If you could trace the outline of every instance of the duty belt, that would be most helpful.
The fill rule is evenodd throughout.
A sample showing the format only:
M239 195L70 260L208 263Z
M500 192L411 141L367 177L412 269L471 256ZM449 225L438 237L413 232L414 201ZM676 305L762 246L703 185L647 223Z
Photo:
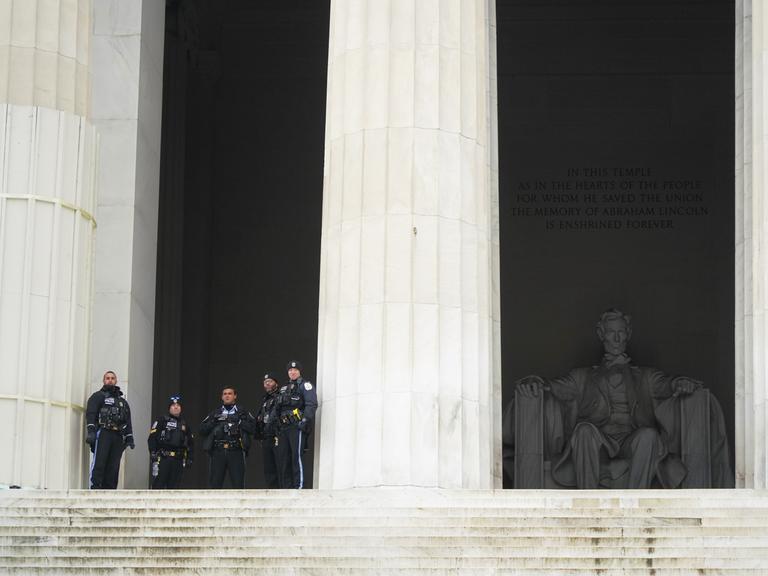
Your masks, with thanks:
M163 449L158 452L159 456L166 457L176 458L180 459L183 458L183 452L180 450L167 450Z
M103 424L100 424L100 428L113 431L120 431L120 426L116 424L112 424L107 423Z
M297 423L303 418L303 413L297 409L292 410L294 411L286 412L282 413L279 417L280 422L285 425Z
M240 450L241 448L239 441L231 441L227 440L227 441L218 440L214 442L214 447L223 449L228 450L236 450L234 449Z

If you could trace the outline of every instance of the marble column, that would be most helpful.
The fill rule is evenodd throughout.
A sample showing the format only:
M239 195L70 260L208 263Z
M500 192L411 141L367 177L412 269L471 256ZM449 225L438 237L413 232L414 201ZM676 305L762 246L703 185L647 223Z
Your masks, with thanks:
M499 346L498 315L498 226L494 147L495 97L494 1L487 0L332 0L331 7L319 320L318 387L321 405L317 438L317 487L412 486L456 488L490 488L500 486Z
M84 486L83 406L88 386L89 333L91 313L92 255L96 224L94 219L96 135L87 117L91 0L4 0L0 2L0 438L0 484L45 488L76 488Z
M165 2L156 0L94 0L91 75L91 116L99 137L99 157L97 171L98 198L96 212L99 223L96 241L95 258L92 351L90 374L90 390L99 389L104 370L114 370L132 408L134 429L138 431L136 451L127 451L122 471L121 487L147 488L148 453L142 446L141 432L149 429L152 397L158 211L159 197Z
M762 1L736 0L735 88L736 101L735 112L735 141L736 259L736 379L736 486L763 489L768 488L768 444L766 422L768 418L768 286L768 203L765 198L768 180L768 78L765 72L768 61L768 12Z

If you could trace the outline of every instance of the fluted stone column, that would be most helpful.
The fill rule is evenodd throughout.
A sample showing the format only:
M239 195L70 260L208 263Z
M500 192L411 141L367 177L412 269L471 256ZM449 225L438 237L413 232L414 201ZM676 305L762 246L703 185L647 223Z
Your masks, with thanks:
M490 110L495 106L495 81L492 77L493 0L332 0L331 9L321 266L318 380L320 399L317 487L410 486L485 488L500 486L500 441L498 345L498 247L495 173Z
M99 225L96 241L95 258L91 377L90 390L99 389L104 370L114 370L131 406L138 449L126 451L120 486L127 488L147 488L148 452L142 448L141 434L150 427L153 373L158 210L159 197L165 2L160 0L94 0L91 77L92 101L89 114L99 134L99 156L97 170L98 198L96 212Z
M88 81L91 1L87 0L4 0L0 2L0 438L0 484L15 484L27 487L63 488L83 486L83 404L88 385L88 369L95 197L94 175L96 152L95 131L86 117L88 106Z
M146 0L0 0L0 434L0 484L58 488L86 487L89 455L84 448L83 406L88 395L100 386L101 374L108 369L116 370L134 411L135 430L148 429L151 404L155 274L165 2ZM126 458L124 487L146 487L147 453L138 449Z
M768 60L768 12L762 1L736 0L736 107L735 111L736 139L735 193L736 201L736 420L736 486L751 488L768 488L768 427L768 320L768 202L766 198L768 183L768 91L768 76L765 71Z

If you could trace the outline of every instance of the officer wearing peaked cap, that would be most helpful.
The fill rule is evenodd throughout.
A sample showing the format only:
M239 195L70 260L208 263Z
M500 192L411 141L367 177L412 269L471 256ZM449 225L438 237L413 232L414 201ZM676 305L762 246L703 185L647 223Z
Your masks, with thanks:
M287 363L289 382L278 389L277 402L278 423L279 431L277 445L278 464L283 488L289 488L300 489L304 487L304 476L303 453L306 446L307 438L311 432L318 404L316 391L312 383L304 379L301 374L302 366L300 362L293 360Z
M194 437L189 426L182 416L182 406L180 396L176 395L169 398L168 413L153 422L148 439L148 447L151 455L153 480L152 489L177 489L180 484L184 470L192 466L193 456Z

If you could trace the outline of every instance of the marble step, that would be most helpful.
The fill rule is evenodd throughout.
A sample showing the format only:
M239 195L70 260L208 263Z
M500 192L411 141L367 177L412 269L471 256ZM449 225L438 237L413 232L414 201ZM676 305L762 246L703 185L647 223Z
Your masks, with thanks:
M432 508L478 507L528 509L544 508L589 509L632 508L729 508L745 506L768 508L765 491L745 490L611 491L537 491L499 490L475 491L416 489L383 489L356 489L343 492L343 497L338 491L248 490L152 491L146 490L95 491L81 490L63 491L7 490L0 491L0 501L4 507L15 501L22 503L40 500L50 507L67 506L82 500L106 498L117 507L122 504L147 506L151 502L164 502L172 507L183 501L194 501L203 506L216 507L223 501L236 506L251 505L274 507L302 507L309 501L318 506L324 503L333 503L337 508L346 507L355 508L362 504L369 508L391 508L401 506L412 506L415 501Z
M341 518L337 516L317 516L312 514L221 516L209 516L205 514L172 515L158 516L143 514L128 516L106 513L100 515L75 513L71 515L50 516L40 515L14 517L9 515L0 516L0 526L91 526L96 525L105 527L138 526L152 527L173 526L197 526L202 528L224 523L230 527L257 527L261 526L280 527L308 526L319 528L334 527L340 524L352 527L365 527L374 526L403 528L414 527L511 528L559 528L582 529L637 528L684 527L737 528L768 528L768 519L764 517L737 516L700 518L694 517L683 518L654 516L644 517L591 518L543 517L532 518L465 516L438 518L412 516L371 518L367 516Z
M291 546L327 546L333 548L344 546L345 538L353 538L357 546L475 547L490 548L504 547L515 548L538 547L554 548L571 547L615 547L649 549L706 549L768 548L768 537L764 533L751 536L695 536L673 535L661 537L593 536L510 535L505 537L497 535L467 535L443 536L424 532L419 535L390 534L378 532L340 534L336 531L330 534L320 534L308 532L302 534L288 532L276 535L267 530L260 534L249 532L231 533L221 530L216 535L209 529L202 535L197 531L188 533L162 533L152 534L147 531L130 534L95 532L78 534L69 533L21 534L0 535L0 547L53 547L76 546L90 548L120 549L127 546L156 547L178 547L183 548L232 545L235 540L236 546L259 548L285 545L285 536L291 536Z
M134 568L146 568L175 567L181 570L196 570L202 568L217 568L224 571L233 568L246 568L255 569L276 568L313 569L322 568L370 570L385 569L514 569L545 568L563 570L642 568L647 570L676 568L681 569L731 569L735 568L766 569L766 559L761 557L733 558L701 557L697 558L679 557L675 555L636 557L597 555L589 557L568 556L560 557L455 557L427 556L420 552L410 557L393 555L369 557L326 556L236 557L221 554L205 556L196 555L173 557L111 556L107 558L57 556L33 557L0 557L0 570L10 567L47 568L64 567L101 568L107 571L125 567Z
M417 498L423 502L440 503L447 506L470 502L492 502L496 504L510 504L534 507L555 502L608 506L619 504L627 505L633 502L654 502L672 506L693 502L710 504L714 507L726 505L730 503L750 501L758 506L765 495L766 490L738 489L640 490L481 490L445 490L425 488L390 488L368 489L357 488L348 490L270 490L258 489L228 490L39 490L35 489L1 490L2 498L22 497L27 500L59 500L108 495L111 500L134 500L138 497L145 499L162 500L175 500L181 498L189 498L211 500L229 500L236 498L252 501L260 499L271 501L280 500L295 502L300 494L301 500L347 502L366 500L373 505L400 501L407 502Z
M670 538L733 538L764 537L768 531L763 527L748 527L664 526L614 527L610 528L590 527L576 529L567 527L493 527L391 526L386 529L408 538L442 537L479 538L501 537L506 538L586 538L590 539L615 538L634 538L660 541ZM133 535L188 537L198 535L202 532L213 537L283 536L312 536L318 534L318 527L287 524L283 526L267 526L263 522L245 527L192 525L180 526L170 522L160 526L150 526L140 523L131 526L109 527L95 526L86 519L78 519L83 523L69 527L67 523L55 528L48 526L0 526L0 535L46 537L59 534L76 536L82 534L86 537L94 535L110 536ZM331 524L322 527L322 534L335 538L351 538L368 535L382 538L387 535L380 525L357 526L335 526Z
M716 517L739 515L760 516L768 515L768 508L749 506L721 508L694 507L682 508L663 507L621 508L549 508L545 507L529 509L492 507L456 507L446 508L403 506L377 507L361 504L354 507L316 506L311 501L299 506L280 506L275 504L247 502L224 502L213 506L208 501L190 500L158 503L151 501L138 501L125 505L109 502L109 509L93 500L84 499L63 505L50 505L43 501L12 504L0 499L0 503L7 514L20 516L38 514L44 511L48 516L68 514L75 510L81 513L103 514L107 511L126 513L172 514L191 509L220 516L233 514L256 513L265 515L289 513L294 510L317 515L332 514L336 516L354 517L363 515L384 516L434 516L447 517L461 515L481 515L487 517L539 517L548 516L571 517L596 517L645 516L658 513L673 517L697 516Z
M313 542L308 538L306 542L292 543L289 547L279 540L265 541L239 541L235 544L222 539L209 541L205 539L195 542L179 539L175 541L137 542L126 541L105 543L100 539L91 539L85 542L74 542L48 539L37 543L0 543L0 556L8 561L13 558L38 556L44 546L46 558L77 558L88 557L121 559L128 557L160 557L163 561L175 558L219 558L223 548L230 559L307 557L316 558L410 558L422 556L433 558L528 558L679 558L700 559L702 547L686 544L676 547L653 544L625 545L621 542L611 545L598 545L587 543L563 546L540 541L524 543L512 541L493 544L488 543L434 542L395 541L370 539L352 544L341 542ZM756 559L768 559L768 549L764 541L750 544L706 546L707 558Z
M416 569L379 568L366 572L378 576L571 576L585 576L586 574L601 576L766 576L766 571L762 568L707 568L701 569L681 568L655 568L651 571L647 567L639 568L601 568L593 570L540 568L480 569L458 568L451 569L427 567ZM293 568L270 567L266 569L250 568L228 568L225 576L252 576L256 575L273 576L358 576L362 573L357 568L316 568L309 570ZM24 566L17 568L4 568L2 574L10 576L62 576L66 575L85 576L104 576L104 568L76 567L59 567L53 568ZM148 568L134 568L126 567L110 570L110 576L180 576L179 568L157 566ZM195 568L194 576L221 576L222 572L216 568Z

